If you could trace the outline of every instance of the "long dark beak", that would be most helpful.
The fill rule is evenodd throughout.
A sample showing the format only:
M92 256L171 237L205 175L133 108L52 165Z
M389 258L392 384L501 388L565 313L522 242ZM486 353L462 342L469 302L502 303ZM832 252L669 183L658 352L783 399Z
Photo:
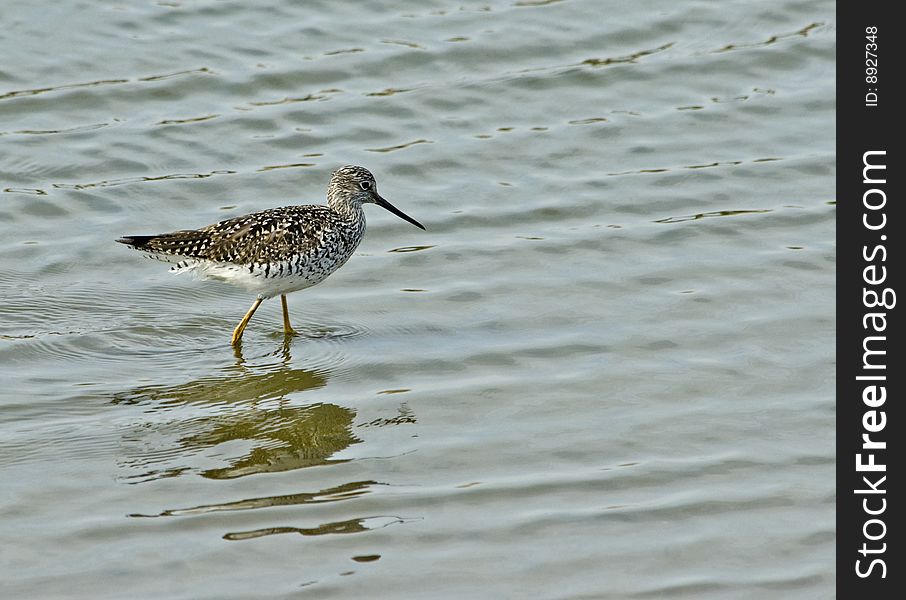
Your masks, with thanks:
M425 227L417 221L404 213L395 207L382 197L374 193L374 203L399 217L424 230L425 230Z

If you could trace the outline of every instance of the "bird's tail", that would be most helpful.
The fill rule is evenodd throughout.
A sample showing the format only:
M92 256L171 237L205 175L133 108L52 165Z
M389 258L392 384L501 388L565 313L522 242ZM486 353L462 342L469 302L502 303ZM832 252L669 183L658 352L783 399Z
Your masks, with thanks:
M146 235L144 236L124 236L115 240L116 242L124 244L135 249L142 249L149 244L150 241L161 236L154 236Z
M198 231L180 231L171 233L155 235L140 235L126 236L116 239L116 242L121 243L139 251L151 258L176 265L173 270L178 270L204 257L203 251L207 245L207 240L203 233Z

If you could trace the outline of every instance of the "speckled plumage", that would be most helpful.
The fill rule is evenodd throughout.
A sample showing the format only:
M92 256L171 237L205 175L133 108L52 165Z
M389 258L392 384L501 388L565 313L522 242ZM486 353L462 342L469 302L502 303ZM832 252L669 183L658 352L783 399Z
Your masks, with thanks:
M364 215L338 213L325 206L309 205L277 208L222 221L199 230L179 231L141 239L138 235L130 238L129 245L156 259L174 263L173 272L195 272L202 276L234 283L265 298L306 288L321 282L350 258L364 236L365 226Z
M225 220L197 230L183 230L151 236L127 236L117 240L156 259L174 263L173 272L195 272L203 277L223 280L240 286L256 294L260 300L307 288L320 283L349 259L363 238L366 224L362 204L375 203L423 229L422 225L391 205L378 194L373 175L364 167L344 166L333 173L328 188L328 204L291 206L271 209ZM284 312L285 324L288 329L288 316Z

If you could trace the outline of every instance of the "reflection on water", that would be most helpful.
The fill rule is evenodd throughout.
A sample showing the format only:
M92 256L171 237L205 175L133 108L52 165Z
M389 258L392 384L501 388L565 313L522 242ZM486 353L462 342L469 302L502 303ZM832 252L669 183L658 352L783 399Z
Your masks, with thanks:
M712 211L690 215L666 218L655 220L656 223L674 223L697 220L705 218L727 216L732 216L768 213L772 210L762 209L752 209L750 210L730 210Z
M120 466L137 473L125 477L130 483L137 483L194 472L208 479L226 480L261 473L270 473L343 462L329 458L360 440L351 433L355 411L332 403L293 405L293 395L327 386L329 371L292 368L289 341L277 353L278 361L264 364L253 364L245 359L240 349L236 350L236 363L218 373L174 386L143 386L116 395L112 403L147 406L143 421L133 424L124 438L125 450ZM383 483L366 480L345 483L316 491L258 497L164 510L155 514L130 513L133 518L180 517L339 502L364 496ZM315 536L364 532L416 519L382 515L357 517L310 527L278 526L223 533L223 539L233 541L246 540L287 533ZM397 417L376 419L358 426L372 427L415 422L415 417L404 403ZM212 460L220 464L210 466Z
M316 527L309 528L287 527L273 527L241 532L226 533L223 538L227 540L236 541L252 539L266 536L290 533L296 533L306 536L314 536L330 534L338 534L359 533L416 520L418 519L391 516L374 516L376 517L360 518L322 524Z
M270 372L258 373L258 369L239 366L224 368L222 374L205 377L176 386L153 386L139 387L115 396L113 402L119 404L153 403L161 408L187 404L212 404L254 402L284 398L286 395L326 386L327 381L325 372L300 369L280 368Z
M311 493L301 493L245 499L231 502L203 505L181 509L165 510L155 515L139 514L131 514L130 517L147 517L186 516L218 512L237 511L286 506L334 502L351 499L368 493L373 486L382 485L375 481L359 481L341 485Z
M125 453L120 466L135 472L125 478L134 483L195 472L209 479L228 479L261 473L270 473L341 462L330 457L360 440L352 434L353 410L331 403L296 405L294 395L326 386L328 371L292 368L288 344L284 344L280 359L276 364L251 365L237 350L237 364L223 369L221 373L204 377L176 386L144 386L115 395L114 404L147 404L146 419L132 426L124 437Z
M201 474L205 477L213 479L226 479L267 472L277 472L341 462L346 460L329 460L329 457L360 440L352 435L350 429L355 413L350 409L331 404L320 404L306 407L268 410L253 409L236 415L229 415L211 420L212 427L209 431L180 439L181 446L188 448L213 447L234 440L252 440L256 445L245 457L232 461L228 467L203 470Z
M814 22L796 31L772 35L765 40L754 43L738 43L728 44L712 52L719 53L748 48L754 48L771 45L781 40L792 37L799 36L806 37L812 30L824 25L824 22Z

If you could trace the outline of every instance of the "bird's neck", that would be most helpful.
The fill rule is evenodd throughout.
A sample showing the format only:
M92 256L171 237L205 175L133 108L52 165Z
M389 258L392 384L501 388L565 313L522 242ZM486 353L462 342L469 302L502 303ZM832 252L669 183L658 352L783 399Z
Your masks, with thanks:
M341 196L328 196L328 205L333 211L346 219L355 222L360 222L364 223L365 216L364 211L360 202L351 201Z

